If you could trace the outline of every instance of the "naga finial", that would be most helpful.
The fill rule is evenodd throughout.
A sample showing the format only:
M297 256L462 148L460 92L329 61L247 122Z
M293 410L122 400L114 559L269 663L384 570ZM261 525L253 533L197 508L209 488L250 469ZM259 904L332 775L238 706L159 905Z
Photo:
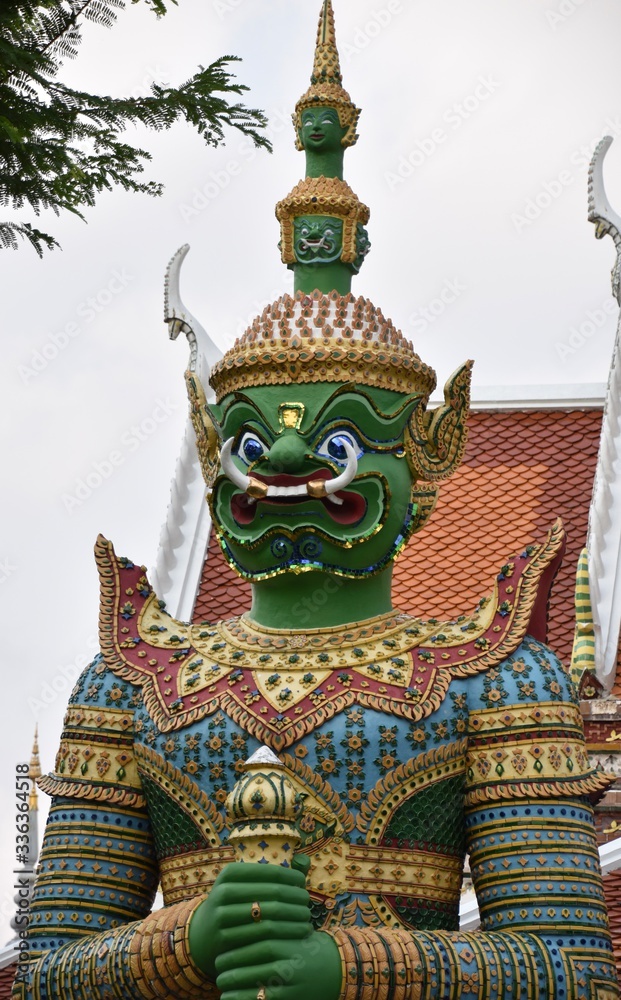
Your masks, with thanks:
M595 235L598 240L609 234L614 241L616 252L616 260L611 273L613 295L621 306L621 217L612 209L606 194L603 176L603 165L605 156L613 141L612 136L605 136L598 144L595 150L589 167L588 186L588 220L596 225Z
M594 626L589 583L588 551L585 547L581 552L578 562L576 574L575 601L575 623L574 640L571 661L570 672L575 685L579 686L585 671L595 672L595 649Z
M170 339L175 340L182 331L187 337L190 347L190 358L188 369L190 373L199 375L206 385L211 367L221 359L222 354L200 323L185 307L180 296L180 274L181 266L190 249L189 244L183 244L171 258L166 270L164 292L164 321L168 326ZM205 359L208 371L198 372L201 357Z

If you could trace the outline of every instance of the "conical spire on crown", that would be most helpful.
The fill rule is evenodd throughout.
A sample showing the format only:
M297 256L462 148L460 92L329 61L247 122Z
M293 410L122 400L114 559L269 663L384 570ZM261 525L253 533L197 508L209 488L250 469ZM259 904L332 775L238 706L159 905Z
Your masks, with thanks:
M331 0L325 0L319 21L313 71L310 83L315 84L328 82L342 85L342 75L340 67L339 55L336 46L336 40L334 16Z
M308 293L318 290L326 294L335 291L342 295L350 294L352 275L358 273L370 248L366 226L370 212L343 179L344 152L357 138L356 127L360 112L342 86L342 76L336 42L332 0L322 0L310 88L297 103L294 117L298 148L306 153L306 177L275 208L281 231L280 247L282 260L295 273L294 290Z
M333 107L337 111L341 125L346 131L341 143L345 147L354 145L357 140L357 124L361 112L353 103L348 93L343 87L339 56L337 48L332 0L324 0L319 22L313 69L310 88L298 101L293 118L296 131L296 145L299 150L304 149L298 135L302 124L301 118L303 111L310 107Z

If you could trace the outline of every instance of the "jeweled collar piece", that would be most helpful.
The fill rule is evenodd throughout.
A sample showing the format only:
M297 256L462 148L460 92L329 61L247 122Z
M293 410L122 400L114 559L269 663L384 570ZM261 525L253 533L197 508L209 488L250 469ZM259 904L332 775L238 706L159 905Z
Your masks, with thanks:
M224 710L245 729L278 751L289 745L327 719L355 703L390 711L414 721L427 716L440 705L452 678L478 673L499 663L515 650L527 633L545 639L545 610L550 585L561 557L564 533L558 521L542 544L530 546L505 564L497 577L493 593L481 601L473 614L445 623L432 619L424 621L398 612L335 629L294 632L261 628L245 616L214 624L185 624L171 618L150 588L144 568L116 556L111 543L100 536L95 550L101 578L100 641L107 665L116 674L142 687L147 709L162 731L176 730L218 710Z

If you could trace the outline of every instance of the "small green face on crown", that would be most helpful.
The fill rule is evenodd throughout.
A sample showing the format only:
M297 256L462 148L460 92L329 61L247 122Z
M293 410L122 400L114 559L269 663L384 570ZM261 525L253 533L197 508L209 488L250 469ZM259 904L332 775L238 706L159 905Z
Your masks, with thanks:
M413 478L405 458L404 431L411 413L422 401L422 393L409 396L388 390L343 384L315 383L301 385L256 387L227 396L218 408L223 441L232 441L229 460L234 463L233 480L224 471L217 477L211 499L212 514L227 558L236 570L250 580L260 580L286 572L325 571L351 577L371 575L388 565L411 534L413 515L411 500ZM253 485L243 492L234 481L236 472L251 479ZM343 487L327 495L325 485L340 476Z
M341 259L343 247L343 221L335 217L318 216L297 216L294 221L294 250L297 263L304 264L329 264ZM356 229L356 258L350 265L352 272L358 273L371 247L367 230L359 223Z
M303 111L301 118L301 127L298 134L301 145L306 151L332 153L343 149L342 142L347 130L341 126L338 113L334 108L322 106L308 108Z
M294 248L297 261L301 263L331 263L341 258L343 241L343 221L339 219L325 216L304 216L294 219Z
M366 228L359 223L356 229L356 245L357 255L351 266L356 275L362 266L366 257L370 251L371 245Z

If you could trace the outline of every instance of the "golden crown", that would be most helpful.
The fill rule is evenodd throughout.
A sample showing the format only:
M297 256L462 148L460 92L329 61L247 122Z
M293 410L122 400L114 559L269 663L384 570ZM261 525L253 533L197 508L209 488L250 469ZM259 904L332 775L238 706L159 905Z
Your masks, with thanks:
M228 393L251 387L311 382L351 382L388 389L402 393L422 392L427 397L436 386L435 372L419 358L412 345L368 299L351 295L341 296L336 291L326 295L316 290L311 296L299 291L294 297L285 294L263 311L235 344L212 369L210 381L219 402Z

